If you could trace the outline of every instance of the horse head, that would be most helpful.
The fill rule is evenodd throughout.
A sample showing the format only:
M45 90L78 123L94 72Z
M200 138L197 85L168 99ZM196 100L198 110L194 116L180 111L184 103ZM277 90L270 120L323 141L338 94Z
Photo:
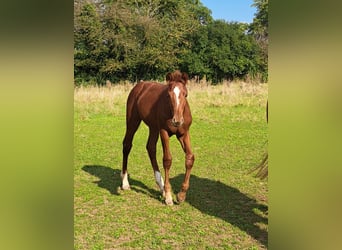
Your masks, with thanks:
M177 127L181 126L184 122L184 118L183 115L185 106L187 102L186 98L187 96L187 90L186 86L188 79L188 75L177 70L178 71L172 72L174 73L169 73L166 75L166 79L168 86L168 94L170 101L171 109L173 117L172 118L171 122L173 126Z

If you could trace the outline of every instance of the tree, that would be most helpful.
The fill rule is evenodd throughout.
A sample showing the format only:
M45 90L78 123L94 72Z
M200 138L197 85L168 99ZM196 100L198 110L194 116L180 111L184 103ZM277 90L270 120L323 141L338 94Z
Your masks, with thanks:
M230 80L237 78L243 78L248 76L255 77L258 66L258 61L260 58L257 45L252 37L246 34L247 24L233 22L229 23L222 20L215 20L201 27L194 33L190 37L190 47L182 56L181 70L188 72L191 77L197 76L202 79L204 76L215 83L220 82L225 79Z
M82 1L76 1L75 4L74 35L74 53L75 75L77 76L81 75L83 76L95 76L97 75L102 64L103 60L106 55L106 48L104 45L102 30L102 24L98 12L97 12L95 4L91 3L85 3Z
M243 78L247 76L255 77L259 74L267 73L267 49L261 50L267 37L267 29L261 31L260 27L267 27L265 17L267 6L260 4L265 2L261 0L255 2L260 3L259 11L251 27L241 23L228 23L222 20L213 21L210 10L204 6L199 0L75 0L74 11L74 73L76 82L93 80L98 84L104 84L106 78L114 82L122 80L138 81L150 79L163 80L166 73L178 69L188 72L191 77L207 78L216 83L226 79Z
M253 22L250 26L248 31L255 39L258 45L260 46L261 50L262 61L261 68L258 70L262 73L263 77L262 77L264 81L267 81L268 61L268 0L254 0L254 4L253 4L257 9L257 11L253 20Z
M157 0L153 1L143 0L135 0L123 1L118 0L112 2L106 6L103 15L104 30L105 38L109 51L108 56L101 68L101 72L109 76L116 76L134 81L142 79L163 79L166 73L173 69L178 68L181 56L187 48L188 44L187 36L198 29L202 23L205 23L210 17L210 13L208 9L201 5L199 1L185 0Z

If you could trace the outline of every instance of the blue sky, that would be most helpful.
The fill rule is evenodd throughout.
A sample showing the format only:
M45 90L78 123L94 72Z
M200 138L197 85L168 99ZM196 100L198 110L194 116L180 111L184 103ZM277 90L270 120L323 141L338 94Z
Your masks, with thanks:
M230 22L233 21L242 22L246 22L250 23L253 21L254 15L256 11L256 8L250 6L255 2L252 0L201 0L204 6L208 7L212 12L212 17L215 19L223 19Z

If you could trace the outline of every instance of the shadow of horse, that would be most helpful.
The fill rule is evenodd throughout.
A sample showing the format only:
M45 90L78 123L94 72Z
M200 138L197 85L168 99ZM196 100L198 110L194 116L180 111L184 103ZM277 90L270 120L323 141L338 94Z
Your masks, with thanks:
M268 206L259 203L254 199L242 193L237 189L229 186L221 182L199 177L195 175L191 175L190 182L190 187L186 202L203 213L219 218L233 225L238 227L265 246L267 247L268 241L268 232L257 225L260 223L268 225L268 220L266 215L268 212ZM171 179L171 185L177 187L183 180L183 174L181 174ZM256 210L259 210L257 215Z
M233 225L238 227L252 237L257 240L262 244L267 247L268 237L267 231L259 227L258 223L268 224L267 216L258 215L260 214L266 214L268 210L267 206L259 203L254 199L242 193L237 189L229 186L223 183L194 175L191 175L189 192L185 201L203 213L219 218ZM119 195L118 189L121 184L120 170L111 168L106 166L96 165L86 165L82 169L88 173L99 178L99 180L94 182L98 186L107 190L114 195ZM161 197L159 191L148 187L140 181L130 178L131 190L147 195L160 201ZM184 179L184 173L170 179L172 187L179 187ZM180 190L173 190L175 194ZM259 214L255 212L259 209Z
M88 173L99 178L99 180L93 182L99 187L108 190L111 194L116 195L120 195L119 191L121 184L121 175L120 177L121 170L111 168L106 166L96 165L85 165L81 169ZM129 177L130 184L131 186L131 190L136 191L134 192L142 193L156 199L160 200L161 196L160 192L154 189L148 187L142 182Z

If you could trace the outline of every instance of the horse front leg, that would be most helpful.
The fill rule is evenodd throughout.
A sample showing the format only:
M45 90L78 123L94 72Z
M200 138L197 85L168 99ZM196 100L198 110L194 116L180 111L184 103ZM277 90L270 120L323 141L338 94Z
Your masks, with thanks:
M153 169L156 182L159 187L161 193L164 197L164 181L159 169L156 157L156 145L158 140L159 134L158 129L155 129L150 127L149 131L149 135L148 140L146 147Z
M171 167L172 161L172 157L170 152L169 143L169 136L166 130L162 130L161 129L160 134L163 150L163 165L165 172L165 180L164 187L165 201L166 205L173 205L173 202L171 190L171 186L169 178L169 172Z
M177 201L179 202L183 202L186 198L186 193L189 188L189 185L190 175L194 162L194 154L192 153L189 133L187 132L182 136L178 138L179 141L185 153L185 166L186 170L184 180L182 184L180 192L177 195Z

